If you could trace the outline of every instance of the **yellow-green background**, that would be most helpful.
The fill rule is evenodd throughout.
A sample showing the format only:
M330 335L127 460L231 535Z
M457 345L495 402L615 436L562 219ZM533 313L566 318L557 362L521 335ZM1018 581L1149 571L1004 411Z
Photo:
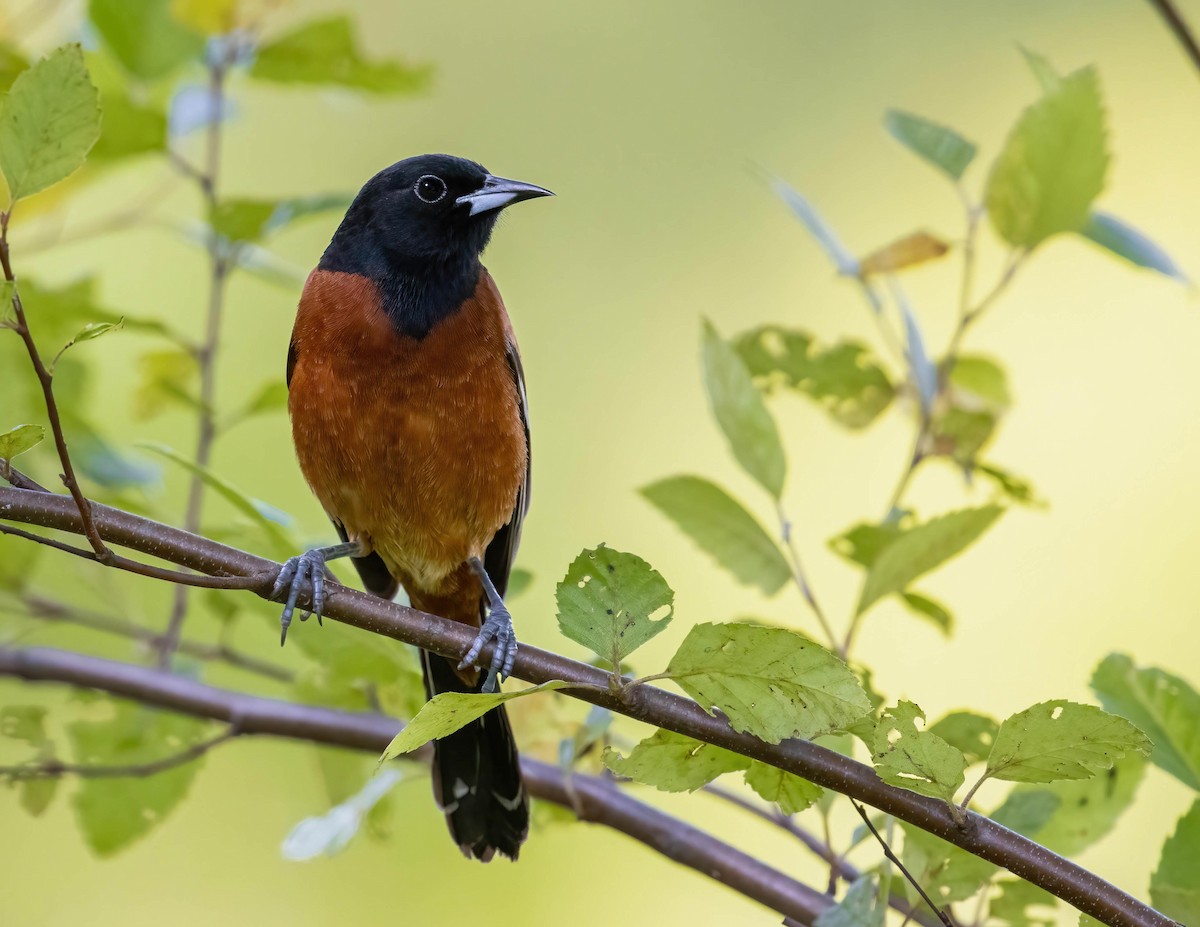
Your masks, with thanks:
M766 515L766 500L736 468L708 415L698 373L699 317L708 316L726 334L768 320L810 328L825 337L876 337L860 299L757 178L764 167L806 192L859 254L917 226L953 239L961 233L960 205L945 181L885 136L880 115L896 105L948 122L980 144L983 155L967 176L975 190L1012 119L1038 92L1016 45L1039 49L1060 68L1099 65L1115 155L1102 205L1151 233L1192 273L1200 273L1196 211L1200 84L1148 3L1137 0L822 2L396 3L293 2L273 27L338 9L352 13L371 53L433 62L437 79L424 98L380 101L233 81L240 114L228 129L222 192L263 197L351 189L391 161L423 151L454 151L559 193L506 215L486 258L507 300L522 345L532 407L535 489L520 560L537 578L514 611L522 640L581 656L556 634L552 586L579 549L602 541L647 557L677 590L676 625L638 655L647 672L663 664L690 623L753 613L814 630L792 591L766 603L716 570L635 493L646 482L682 471L714 476ZM1001 716L1051 696L1087 699L1090 670L1113 649L1200 681L1197 569L1200 453L1199 315L1186 289L1108 258L1079 240L1052 241L968 341L1007 363L1018 401L990 456L1034 481L1050 510L1012 510L978 547L921 585L959 615L952 641L886 604L872 614L859 649L887 696L916 699L932 716L965 705ZM114 860L96 861L81 844L68 801L33 821L0 795L0 924L51 925L441 923L489 916L495 924L774 924L772 914L600 827L558 825L534 831L518 865L465 863L453 846L423 781L400 786L390 844L359 840L337 859L301 864L281 861L278 844L294 822L327 807L305 746L253 740L216 751L171 820ZM907 453L911 424L895 410L868 434L845 433L799 398L775 403L791 458L786 497L817 591L840 621L857 595L857 576L824 548L825 538L882 510ZM152 228L66 245L25 260L17 224L14 255L20 267L54 280L98 272L107 304L200 331L207 282L202 252ZM240 275L232 285L221 358L220 402L226 406L281 371L296 294ZM213 466L248 492L294 513L312 536L326 529L295 465L284 415L233 430L219 445ZM1191 798L1176 781L1151 768L1134 807L1083 863L1144 897L1160 843ZM190 450L193 426L183 413L136 423L126 405L143 340L113 335L84 349L96 355L93 410L123 443L149 438ZM660 803L805 879L823 884L822 872L797 844L703 796L662 799ZM954 317L955 258L910 274L907 287L933 345L943 345ZM157 181L146 167L128 167L79 195L68 231ZM290 231L272 247L300 270L314 264L336 221L327 215ZM929 467L909 496L924 514L962 504L963 488L949 468ZM131 612L155 625L165 622L167 593L146 583ZM29 41L46 48L71 35L79 14L72 6ZM272 632L252 623L239 633L244 647L277 658ZM167 217L195 216L195 197L179 191L159 207ZM22 641L95 645L95 638L44 631ZM994 274L1000 249L988 235L983 280ZM165 489L178 510L182 477L169 470ZM1181 7L1200 22L1200 2ZM6 683L4 703L22 695Z

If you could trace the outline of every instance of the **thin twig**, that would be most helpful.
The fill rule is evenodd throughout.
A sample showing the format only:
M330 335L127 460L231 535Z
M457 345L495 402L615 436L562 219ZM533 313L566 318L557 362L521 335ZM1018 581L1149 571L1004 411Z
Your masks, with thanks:
M1172 0L1150 0L1151 4L1157 9L1186 52L1194 66L1200 71L1200 46L1183 16L1176 8Z
M15 315L15 329L24 344L40 385L49 421L63 472L62 478L73 499L82 519L83 533L92 547L97 559L105 563L111 555L101 538L95 524L88 500L84 496L71 461L56 400L52 389L52 374L47 370L31 333L18 290L14 287L12 294L12 304ZM11 211L0 213L0 260L5 280L15 284L15 277L12 269L8 239L8 228Z
M522 646L514 663L513 677L537 684L557 679L569 683L562 693L629 717L755 759L865 803L939 837L980 858L999 865L1113 927L1175 927L1175 922L1084 868L971 811L957 823L944 802L883 783L871 767L812 742L797 738L770 745L751 735L734 731L723 716L708 713L693 700L650 685L611 691L608 672L531 646ZM229 577L268 577L253 590L263 598L270 596L270 578L276 576L280 565L119 509L92 504L98 526L106 540L193 569ZM462 658L474 640L473 628L334 584L328 588L324 617L392 638L449 658ZM0 518L80 534L81 518L69 499L58 495L0 487ZM147 670L158 678L174 680L178 677ZM492 643L480 655L485 662L491 656ZM27 662L21 676L36 675Z
M793 535L791 522L781 504L777 502L777 513L779 521L781 537L788 555L793 579L802 596L819 623L831 646L845 659L845 655L840 648L835 634L823 610L819 604L808 580Z
M851 803L859 814L871 833L879 843L888 861L897 866L899 870L946 927L956 927L949 915L944 911L933 901L892 850L888 843L878 831L863 806L851 798Z
M0 779L6 778L12 781L49 778L71 775L86 779L117 778L143 778L153 776L194 761L214 748L235 738L239 733L235 727L231 727L222 733L208 740L197 743L177 753L157 760L139 764L115 765L110 766L66 763L54 759L13 766L0 766Z
M196 468L190 479L184 522L184 529L195 534L200 530L205 484L202 474L209 466L216 429L215 410L216 370L226 286L230 266L224 243L214 228L210 229L208 245L211 271L205 338L196 354L200 370L199 421L195 455ZM191 171L204 197L208 215L212 216L218 204L217 192L221 158L221 132L225 80L229 62L224 52L209 59L209 97L210 121L207 127L205 166L202 173ZM158 653L159 666L167 668L179 642L188 608L189 590L181 584L176 588L167 629ZM191 165L180 157L175 157L176 166Z

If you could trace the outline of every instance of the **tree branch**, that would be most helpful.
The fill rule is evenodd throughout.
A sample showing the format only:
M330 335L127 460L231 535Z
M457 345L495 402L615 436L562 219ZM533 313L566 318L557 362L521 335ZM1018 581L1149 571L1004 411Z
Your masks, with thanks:
M794 739L774 745L732 730L724 719L706 713L695 701L649 686L610 689L606 671L526 645L517 654L513 676L536 684L557 679L581 686L562 690L567 694L641 721L756 759L858 800L927 831L1038 886L1112 927L1176 927L1173 921L1084 868L972 811L958 824L943 802L885 784L870 767L809 741ZM279 564L120 510L92 504L97 526L105 539L204 573L246 577L246 586L266 599ZM457 658L468 652L474 629L335 584L329 588L324 616L446 656ZM0 518L80 533L80 514L63 496L0 487ZM490 657L490 643L481 658Z
M1185 20L1171 0L1150 0L1151 4L1155 7L1186 52L1195 67L1200 70L1200 46Z
M239 731L232 726L219 735L157 760L139 764L115 765L111 766L67 763L54 759L14 766L0 767L0 777L16 781L72 775L87 779L116 778L146 778L194 761L214 748L239 736Z
M237 736L269 735L344 747L379 755L401 728L399 722L385 716L307 706L223 690L165 672L59 650L39 648L0 648L0 674L32 681L55 682L96 689L193 716L224 721L234 726ZM559 768L526 756L522 758L522 771L532 796L573 810L581 820L617 829L672 860L693 869L786 916L808 926L833 900L701 831L627 795L613 785L597 777L565 773Z

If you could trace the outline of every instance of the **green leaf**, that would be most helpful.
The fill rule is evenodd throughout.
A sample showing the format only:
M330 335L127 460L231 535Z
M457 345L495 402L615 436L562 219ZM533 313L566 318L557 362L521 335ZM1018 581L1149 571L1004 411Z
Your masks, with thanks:
M781 180L776 179L772 181L772 190L791 210L796 217L801 221L834 262L839 274L857 277L860 269L857 259L844 247L830 226L806 198Z
M859 523L842 534L829 540L828 545L830 549L849 562L870 568L885 548L904 533L905 527L900 523L871 524L867 523Z
M615 774L668 792L693 792L724 773L746 769L752 764L748 758L724 749L669 731L661 729L636 745L626 758L611 748L605 750L603 756L604 765Z
M790 630L735 623L721 624L706 623L693 627L668 666L668 676L711 713L714 708L722 710L735 730L752 734L771 744L792 737L810 737L843 729L871 711L870 701L853 673L841 660L805 637Z
M1015 247L1033 248L1054 234L1082 230L1088 219L1093 202L1103 188L1109 158L1106 148L1104 118L1097 75L1093 68L1085 68L1068 76L1025 111L1011 133L989 176L985 197L988 215L1000 236Z
M885 128L896 140L957 182L976 154L976 146L953 130L913 114L893 109L885 115Z
M909 609L913 613L925 619L931 623L947 637L951 636L953 632L954 620L952 614L940 603L922 594L911 592L901 592L899 597Z
M0 93L6 92L19 74L29 67L29 62L17 47L7 42L0 42Z
M990 816L995 822L1025 836L1031 837L1045 827L1062 805L1062 797L1045 787L1018 786L1011 791L1002 805L993 812ZM1093 779L1070 783L1074 785L1098 781Z
M1091 679L1091 686L1105 709L1129 719L1144 730L1154 745L1150 758L1153 763L1194 790L1200 791L1200 694L1182 678L1153 667L1138 668L1126 654L1111 654L1100 663Z
M995 413L1006 411L1012 405L1012 398L1005 371L998 361L983 355L962 355L956 361L949 379L951 388L955 392L960 403L968 403Z
M4 433L0 433L0 458L10 461L31 449L44 440L45 430L42 426L30 424L21 424Z
M703 352L704 380L712 411L727 439L735 457L744 470L776 499L780 498L786 472L786 458L775 422L756 387L746 366L732 345L720 336L709 321L705 320Z
M32 580L35 563L48 548L42 545L12 536L0 536L0 590L18 593L25 591Z
M909 583L941 565L961 552L983 534L1004 511L1000 506L992 505L981 508L962 510L945 515L904 531L882 549L868 571L856 611L860 615L883 597L906 589Z
M1021 879L1001 879L994 884L1000 890L1000 894L990 899L988 911L989 915L988 923L996 922L1004 927L1052 927L1056 922L1053 912L1058 900L1043 889ZM1052 909L1041 915L1030 913L1030 907L1041 907Z
M148 352L139 358L139 383L132 400L135 418L141 421L147 420L162 412L170 402L193 408L199 408L199 401L191 391L199 374L199 364L194 352L184 349Z
M673 616L674 593L660 574L638 556L611 549L602 544L595 549L583 551L570 566L564 578L556 587L557 614L560 631L567 637L591 649L617 671L623 660L640 646L666 628Z
M905 837L901 859L916 879L939 905L962 901L972 897L998 871L996 866L912 825L901 824Z
M975 462L973 472L981 474L991 480L1006 498L1017 504L1034 508L1045 508L1047 504L1039 497L1035 489L1030 482L994 465Z
M189 61L199 61L204 48L203 38L180 24L172 17L170 9L172 0L89 0L89 17L104 42L121 64L134 76L145 79L153 79L165 76Z
M1189 282L1189 278L1166 252L1142 233L1113 215L1094 210L1079 233L1097 245L1137 266L1153 270L1185 283Z
M886 920L886 907L880 903L876 877L869 873L861 876L851 884L843 897L837 904L822 911L814 922L814 927L884 927Z
M930 726L929 730L962 752L970 763L980 762L986 758L992 747L999 725L994 719L972 711L961 710L949 713Z
M394 61L371 62L364 58L356 43L348 16L334 16L310 22L287 34L262 46L250 71L252 77L262 80L288 84L336 85L378 94L411 94L428 87L431 70L428 66L410 66Z
M162 456L200 478L204 484L223 498L238 511L260 527L271 542L276 555L284 557L290 556L298 546L287 534L280 530L280 524L287 519L279 510L262 501L248 496L219 476L167 446L156 442L139 442L139 447Z
M822 350L816 347L813 337L805 332L767 324L744 333L734 340L735 348L758 385L768 393L777 386L799 391L813 399L839 424L854 429L866 427L888 407L895 395L895 389L884 369L864 345L851 341L843 341Z
M963 783L967 761L963 753L935 733L917 728L918 719L924 724L925 714L916 704L901 700L897 707L885 710L876 728L872 759L877 775L890 784L949 802Z
M1200 881L1197 877L1197 861L1200 857L1200 798L1179 821L1173 834L1165 841L1158 866L1151 878L1150 890L1152 903L1158 910L1182 924L1200 924Z
M16 739L38 748L47 742L44 720L48 710L43 706L27 705L8 705L0 709L0 736Z
M111 856L147 833L164 819L183 799L200 766L199 760L146 777L132 778L123 777L84 779L74 798L74 805L87 843L98 856ZM75 723L68 728L77 763L90 765L131 765L157 761L178 753L199 740L206 728L205 723L188 717L146 709L128 702L116 702L113 720Z
M775 595L790 578L790 569L777 544L746 509L723 489L710 481L694 476L678 476L659 481L639 490L644 497L670 519L705 552L743 584L758 587L766 596Z
M763 800L777 804L780 810L787 815L797 814L814 804L823 794L823 790L818 786L800 777L760 761L753 761L745 773L745 781Z
M57 49L18 76L0 107L0 162L12 201L34 194L65 178L81 166L100 133L100 109L97 89L90 81L80 45L72 44Z
M1041 785L1023 784L1016 787L996 814L1033 816L1032 810L1020 802L1045 802L1039 806L1035 804L1033 810L1051 808L1053 812L1038 826L1023 833L1057 853L1074 856L1100 840L1111 831L1119 818L1132 803L1143 777L1147 763L1139 754L1130 754L1114 763L1112 768L1090 779L1065 781Z
M40 777L24 780L19 783L19 788L18 798L20 806L33 817L39 817L49 806L54 798L61 780L55 777Z
M167 117L161 106L152 102L134 100L123 86L106 86L101 89L101 102L103 114L103 125L100 137L89 156L94 163L107 163L143 154L159 152L165 150L167 135Z
M120 330L123 326L123 319L115 323L103 322L90 322L77 332L56 354L50 367L51 373L59 359L65 352L75 345L96 339L110 332Z
M1045 57L1023 46L1019 46L1025 60L1042 90L1048 93L1057 90L1061 83L1061 77Z
M344 194L330 194L308 197L274 200L242 198L225 200L217 204L210 213L209 223L216 232L232 242L255 242L299 219L329 211L344 212L354 197Z
M520 568L513 568L509 574L507 590L505 596L506 602L513 599L522 594L530 587L534 579L534 575L531 571Z
M237 415L238 421L258 415L270 413L286 409L288 401L288 386L283 380L274 380L263 384Z
M432 740L444 738L506 702L540 692L561 689L571 686L568 682L553 680L537 686L506 693L466 693L450 692L437 695L428 701L417 714L389 744L380 758L381 763L419 748Z
M1149 754L1152 746L1146 735L1128 721L1095 707L1063 700L1052 700L1035 705L1006 719L1000 726L987 762L986 776L1019 782L1049 782L1061 779L1087 779L1112 766L1113 762L1131 752Z

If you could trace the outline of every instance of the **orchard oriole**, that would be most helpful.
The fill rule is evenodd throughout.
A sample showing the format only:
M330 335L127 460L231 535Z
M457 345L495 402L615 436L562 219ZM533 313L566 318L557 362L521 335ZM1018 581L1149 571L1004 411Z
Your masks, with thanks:
M293 436L302 472L344 542L289 559L276 582L276 596L287 595L281 623L284 640L299 596L306 589L318 620L324 603L327 560L350 556L368 591L389 599L403 586L415 608L481 628L461 663L423 652L426 693L496 691L497 677L509 674L517 650L511 620L503 599L529 499L529 434L523 371L512 328L496 285L479 260L503 207L551 192L540 187L493 176L476 162L446 155L426 155L402 160L377 174L361 189L302 291L286 366ZM497 852L515 859L528 830L528 806L512 732L502 707L435 743L432 784L453 836L465 855L487 861ZM486 675L473 664L490 640L497 642Z

